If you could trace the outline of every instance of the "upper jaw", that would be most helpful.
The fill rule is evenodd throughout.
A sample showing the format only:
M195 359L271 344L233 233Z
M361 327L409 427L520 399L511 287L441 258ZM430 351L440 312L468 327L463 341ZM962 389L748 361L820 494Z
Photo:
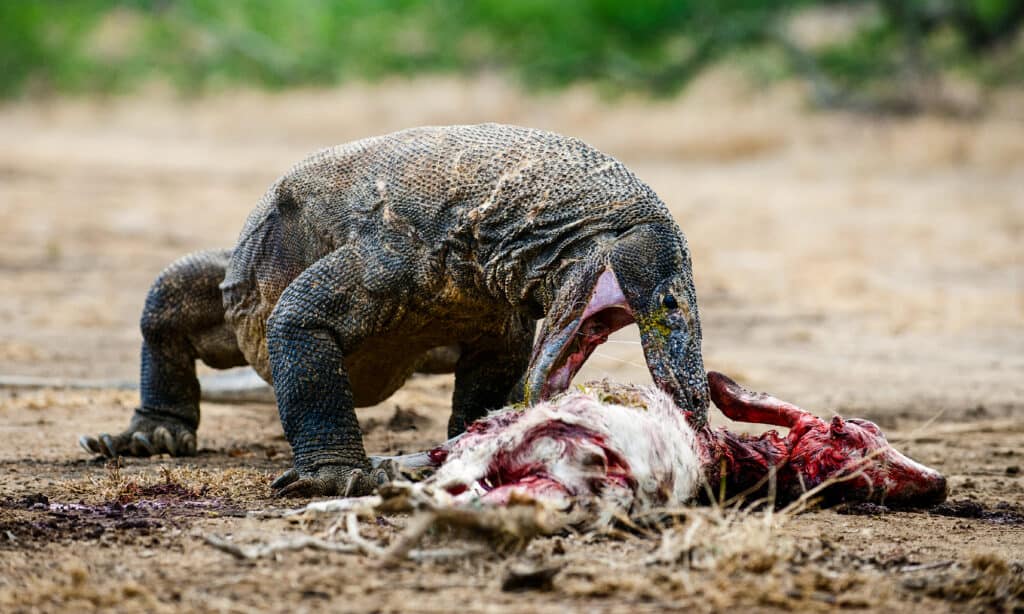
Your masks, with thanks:
M633 312L619 285L614 273L610 267L606 267L595 283L582 309L563 318L569 322L561 326L547 324L535 347L528 374L525 396L528 403L546 399L567 389L572 379L596 347L605 342L610 334L635 321Z
M685 415L688 421L695 428L703 427L706 423L709 398L706 375L699 354L699 343L695 345L674 331L660 331L657 326L641 326L641 340L644 350L645 359L655 385L671 397L676 405Z

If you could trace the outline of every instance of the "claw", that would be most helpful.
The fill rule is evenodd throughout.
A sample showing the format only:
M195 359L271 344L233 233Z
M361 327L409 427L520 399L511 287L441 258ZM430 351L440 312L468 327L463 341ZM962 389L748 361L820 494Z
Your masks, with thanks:
M102 454L99 444L95 438L85 435L81 435L78 439L79 446L88 453L93 454Z
M358 492L361 483L366 477L361 469L353 469L349 475L344 489L341 495L345 497L355 496L353 495Z
M289 470L273 481L271 486L275 491L274 496L278 498L291 497L310 497L334 495L344 497L351 497L369 494L377 485L387 483L389 476L386 470L382 468L369 472L359 469L335 466L321 467L314 476L304 477L294 468Z
M135 432L132 436L132 442L134 451L138 452L140 451L145 452L144 456L151 456L158 453L155 446L153 444L145 434L141 432Z
M294 483L275 491L272 496L275 498L288 498L294 496L300 496L295 494L293 489Z
M113 439L108 433L102 433L99 437L99 445L101 449L101 453L108 458L116 458L118 455L118 451Z
M168 429L162 426L158 426L153 432L153 438L158 447L162 447L164 451L166 451L173 456L176 456L177 447L175 439Z
M197 442L194 434L186 432L181 437L179 442L182 456L195 456L197 451Z
M316 478L303 478L293 482L275 493L275 498L304 497L312 497L327 494L324 481Z
M285 487L299 479L299 474L294 468L288 470L275 479L271 484L271 488L276 490L285 488Z
M396 462L389 459L385 461L371 472L371 480L377 487L388 483L400 474L400 467Z

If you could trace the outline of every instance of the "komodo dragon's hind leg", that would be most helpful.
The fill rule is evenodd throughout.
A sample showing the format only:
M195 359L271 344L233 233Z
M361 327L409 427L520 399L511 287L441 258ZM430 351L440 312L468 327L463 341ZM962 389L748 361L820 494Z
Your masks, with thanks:
M159 275L149 291L140 324L142 336L140 388L141 402L125 431L117 435L102 434L97 437L82 436L78 442L87 451L109 457L121 455L144 456L166 452L176 456L194 456L197 447L196 434L200 416L199 407L200 390L195 368L196 358L215 368L226 368L246 364L233 332L225 322L220 288L230 256L230 250L213 250L190 254L174 262Z
M455 367L455 384L452 402L452 411L448 426L448 437L454 437L463 432L467 426L491 411L522 400L521 382L528 367L536 323L531 319L517 314L508 318L503 337L484 339L482 343L463 347L461 355Z

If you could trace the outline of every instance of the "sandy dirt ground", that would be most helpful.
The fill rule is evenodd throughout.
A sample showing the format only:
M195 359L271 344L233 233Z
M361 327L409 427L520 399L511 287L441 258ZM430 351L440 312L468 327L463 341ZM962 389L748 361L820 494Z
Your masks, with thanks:
M425 80L282 94L241 92L183 101L156 91L129 98L25 102L0 106L0 375L128 380L137 376L138 315L149 283L166 263L191 250L232 245L248 212L277 175L315 148L415 125L498 121L542 127L578 136L624 160L668 202L691 243L703 325L706 365L826 416L836 413L875 419L903 451L949 476L951 506L910 512L863 508L774 515L695 510L680 526L651 531L561 535L441 561L385 565L371 556L304 550L243 562L203 543L211 533L244 543L329 530L330 520L265 518L246 513L283 507L269 496L269 480L291 464L273 405L205 403L197 458L125 460L119 469L90 459L75 445L76 434L120 431L138 399L133 391L0 388L0 611L126 610L522 610L719 609L742 605L762 609L1015 610L1024 604L1024 96L1004 93L982 118L955 121L937 117L898 119L815 113L803 108L796 89L751 90L726 74L715 74L673 101L602 101L585 90L530 98L498 81ZM417 377L386 403L359 411L371 454L420 450L442 440L451 390L450 376ZM578 378L649 382L635 331L627 328L598 350ZM363 523L366 536L387 544L409 520L401 514ZM558 570L552 580L508 591L521 566ZM472 543L439 532L426 538L429 545ZM684 538L697 521L707 528Z

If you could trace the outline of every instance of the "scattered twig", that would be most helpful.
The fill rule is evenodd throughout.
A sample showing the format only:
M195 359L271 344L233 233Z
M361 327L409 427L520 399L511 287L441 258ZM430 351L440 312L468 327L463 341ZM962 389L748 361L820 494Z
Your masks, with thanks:
M347 540L365 554L379 558L383 557L385 551L380 547L361 536L358 526L358 519L355 513L346 513L346 533L340 534L342 538Z
M901 573L910 573L920 571L939 569L949 567L955 564L955 561L949 560L936 562L903 566L897 570Z
M258 543L249 545L235 544L219 536L210 534L204 536L204 541L211 546L242 560L254 560L271 556L280 552L299 550L308 548L318 550L348 554L367 554L362 547L354 544L333 542L310 536L300 536L280 539L265 543ZM409 549L402 554L402 558L407 558L414 561L454 559L484 552L485 548L481 546L476 548Z
M407 556L436 522L437 517L434 513L428 512L414 517L405 530L382 554L383 564L387 566L393 565Z
M253 560L270 556L279 552L310 548L320 550L345 553L355 553L359 551L359 547L349 544L331 542L318 538L304 535L276 540L271 542L249 545L236 544L214 534L204 535L204 541L215 548L238 558L246 560Z
M287 516L299 515L309 513L369 513L374 511L384 502L383 497L376 495L369 496L345 498L311 502L303 508L283 511L282 515Z

